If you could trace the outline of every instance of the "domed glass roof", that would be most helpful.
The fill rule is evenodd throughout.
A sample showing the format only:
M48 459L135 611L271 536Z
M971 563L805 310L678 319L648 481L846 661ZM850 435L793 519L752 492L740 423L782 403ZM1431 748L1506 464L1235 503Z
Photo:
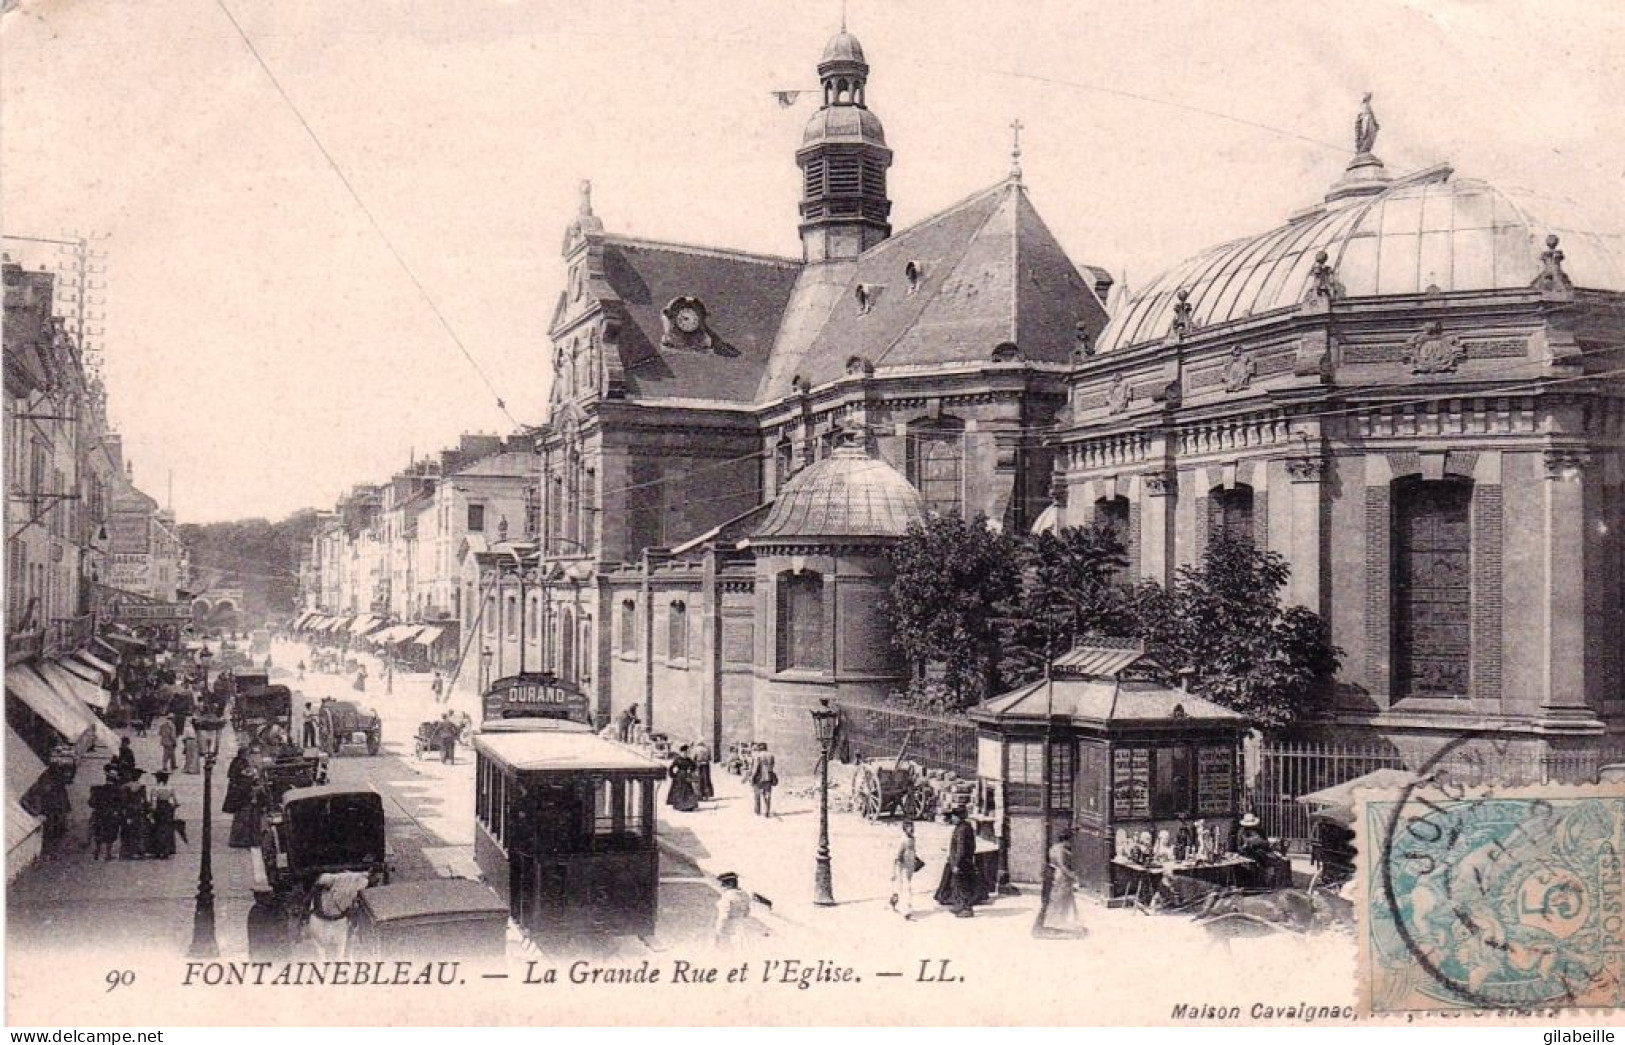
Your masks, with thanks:
M812 115L804 131L804 144L815 141L848 140L855 142L884 142L884 131L880 119L866 108L847 105L836 105L821 109Z
M920 495L905 477L885 462L871 457L859 446L843 446L790 479L776 499L766 519L756 531L753 538L805 539L896 537L904 535L911 524L923 521L926 511Z
M848 62L865 63L865 56L861 45L856 37L844 29L830 39L822 55L821 63L843 61Z
M1528 288L1539 273L1547 235L1559 235L1565 270L1579 288L1625 291L1625 252L1618 236L1603 235L1561 205L1512 194L1481 181L1453 177L1447 166L1403 178L1374 194L1334 200L1295 216L1278 229L1217 246L1167 271L1137 293L1113 315L1098 344L1102 351L1158 340L1169 332L1179 291L1186 290L1196 326L1212 326L1298 306L1309 294L1316 255L1324 250L1346 297L1417 294L1436 288L1443 292Z

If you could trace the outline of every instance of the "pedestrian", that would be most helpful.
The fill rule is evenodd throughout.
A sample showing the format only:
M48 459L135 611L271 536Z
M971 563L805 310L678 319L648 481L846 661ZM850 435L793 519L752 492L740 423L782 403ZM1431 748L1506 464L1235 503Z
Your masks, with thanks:
M394 668L392 659L384 659L383 671L385 686L385 695L392 695L393 689L393 682Z
M955 917L968 918L973 916L975 904L986 902L987 894L976 865L976 836L964 807L956 807L949 814L954 824L941 878L935 897L937 904L951 908Z
M170 771L178 768L176 753L178 739L176 723L172 717L166 716L160 722L158 728L158 737L162 753L160 771Z
M104 784L91 787L89 799L91 814L90 832L93 849L93 860L113 860L113 844L118 840L122 823L122 808L123 790L119 782L119 773L116 766L110 763L106 767Z
M891 878L894 890L890 898L890 908L904 916L905 920L913 920L912 882L914 875L925 866L918 856L913 821L903 819L900 823L903 836L894 855Z
M709 801L716 798L711 773L712 756L708 745L703 741L698 741L692 746L691 756L696 766L696 785L698 800Z
M304 719L302 729L302 747L307 748L317 747L317 733L316 718L312 703L308 701L304 705Z
M297 677L298 681L303 681L305 677L306 666L304 661L300 660L297 665Z
M354 690L360 692L364 692L366 688L367 671L363 665L358 672L353 685Z
M233 815L233 821L228 843L234 848L252 848L258 844L255 815L255 799L253 794L255 775L246 748L239 748L228 767L226 795L222 807L223 812Z
M200 772L199 745L195 723L189 720L186 725L182 736L183 772L190 775L196 775Z
M778 782L776 770L775 756L768 750L765 742L756 742L750 765L747 771L746 778L752 787L755 813L765 817L772 817L772 793Z
M667 798L667 804L677 811L693 811L699 807L694 784L696 766L689 754L689 746L682 745L669 770L671 783Z
M620 740L624 743L633 743L635 730L638 720L636 704L631 704L623 712L620 718Z
M148 808L146 788L138 782L145 773L136 769L132 774L126 774L121 788L119 840L120 844L120 858L124 860L138 859L145 856L149 833Z
M1073 866L1072 829L1063 827L1048 852L1047 860L1050 885L1048 896L1040 913L1036 935L1056 937L1078 937L1085 934L1079 918L1075 894L1078 879Z
M455 764L457 742L461 731L458 725L452 718L452 713L448 710L437 725L438 738L441 751L443 764Z
M136 761L129 736L121 738L119 751L115 754L112 761L118 770L120 784L140 776L140 772L136 766Z
M714 930L714 942L720 948L731 948L738 945L742 938L751 913L752 895L739 887L739 875L727 871L716 878L720 887L716 910L716 918Z
M71 803L62 767L51 764L21 799L23 810L44 819L41 857L47 860L58 859L62 842L68 832Z
M442 677L439 671L435 671L431 683L431 688L435 703L441 703L444 686Z
M155 774L155 783L151 796L149 854L160 859L169 859L176 852L175 837L179 833L184 840L184 825L174 816L179 805L175 792L169 785L169 773L161 771Z

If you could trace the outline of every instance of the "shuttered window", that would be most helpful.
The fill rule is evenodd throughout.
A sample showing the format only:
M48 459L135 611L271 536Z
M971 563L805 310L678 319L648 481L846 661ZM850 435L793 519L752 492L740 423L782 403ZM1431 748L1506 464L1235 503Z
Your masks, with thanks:
M824 624L824 585L822 576L811 571L798 574L784 573L778 577L778 670L798 669L825 670L829 666Z

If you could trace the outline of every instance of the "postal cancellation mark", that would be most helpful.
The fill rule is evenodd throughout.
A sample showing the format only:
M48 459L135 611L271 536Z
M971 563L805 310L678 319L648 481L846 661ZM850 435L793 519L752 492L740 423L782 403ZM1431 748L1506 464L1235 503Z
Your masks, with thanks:
M1612 1008L1625 1005L1625 886L1620 855L1625 849L1625 790L1616 785L1546 786L1497 791L1456 787L1429 779L1401 792L1364 794L1358 816L1361 835L1375 845L1360 844L1360 1005L1365 1014L1469 1009Z

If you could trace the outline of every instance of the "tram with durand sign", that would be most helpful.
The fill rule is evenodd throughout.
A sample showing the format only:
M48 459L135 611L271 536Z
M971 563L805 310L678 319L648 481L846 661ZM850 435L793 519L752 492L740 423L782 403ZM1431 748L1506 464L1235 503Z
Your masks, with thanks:
M538 941L580 936L653 935L656 914L659 858L655 838L655 797L667 769L660 763L593 733L585 693L549 674L536 673L497 680L485 696L485 721L474 741L476 756L476 860L486 880L498 891L520 929Z

